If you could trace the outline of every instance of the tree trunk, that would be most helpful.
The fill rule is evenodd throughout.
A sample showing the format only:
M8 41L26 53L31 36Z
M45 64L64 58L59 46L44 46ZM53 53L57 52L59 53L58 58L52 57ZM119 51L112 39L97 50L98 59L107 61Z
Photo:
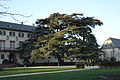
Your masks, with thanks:
M59 66L65 61L61 60L61 57L60 57L58 57L58 66Z

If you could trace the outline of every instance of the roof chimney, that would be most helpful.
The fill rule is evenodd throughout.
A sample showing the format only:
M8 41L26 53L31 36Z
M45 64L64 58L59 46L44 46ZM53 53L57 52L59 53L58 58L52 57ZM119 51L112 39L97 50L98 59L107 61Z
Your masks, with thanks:
M20 23L23 25L23 22Z

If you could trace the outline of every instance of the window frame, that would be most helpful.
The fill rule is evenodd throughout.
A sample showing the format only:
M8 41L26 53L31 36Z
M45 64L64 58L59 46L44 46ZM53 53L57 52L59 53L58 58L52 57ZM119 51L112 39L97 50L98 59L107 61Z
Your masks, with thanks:
M0 40L0 49L5 49L5 40Z
M28 33L27 36L27 38L31 38L32 34Z
M24 33L23 32L19 32L18 35L18 37L24 37Z
M5 54L1 54L1 59L5 59Z
M0 30L0 35L5 36L6 35L6 31L4 30Z
M15 36L15 32L11 31L9 32L9 36L15 37L13 36Z
M10 50L14 50L15 48L15 41L10 41Z

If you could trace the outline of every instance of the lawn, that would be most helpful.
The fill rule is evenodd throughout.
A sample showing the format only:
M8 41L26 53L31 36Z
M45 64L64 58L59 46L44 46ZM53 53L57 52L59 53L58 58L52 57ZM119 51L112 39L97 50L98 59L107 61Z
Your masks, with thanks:
M15 77L0 79L1 80L98 80L99 77L102 76L113 74L118 74L119 73L120 75L120 69L92 69L88 70L84 70L69 72L57 73L47 74L35 75L29 76Z
M25 67L27 68L21 67L23 68L4 68L4 71L0 71L0 76L5 75L18 74L27 73L40 72L52 71L56 71L63 70L76 69L74 68L29 68Z

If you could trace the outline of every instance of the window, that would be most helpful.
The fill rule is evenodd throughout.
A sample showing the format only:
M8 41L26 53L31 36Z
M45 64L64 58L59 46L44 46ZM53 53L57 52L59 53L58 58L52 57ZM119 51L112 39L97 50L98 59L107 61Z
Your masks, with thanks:
M10 41L10 49L13 50L15 49L15 41Z
M109 45L112 46L112 44Z
M0 30L0 35L2 35L2 36L6 35L6 31L2 30Z
M12 27L12 25L8 25L8 27Z
M104 46L107 47L106 43Z
M6 36L6 40L9 40L9 36Z
M4 59L5 58L4 54L1 54L1 59Z
M19 46L22 46L23 42L21 40L19 43Z
M31 38L32 34L27 34L27 37L30 38Z
M0 40L0 49L5 49L5 41L4 40Z
M14 37L15 36L15 32L9 32L9 35Z
M19 38L20 37L24 37L24 33L18 33Z
M18 41L18 37L16 35L16 41Z

